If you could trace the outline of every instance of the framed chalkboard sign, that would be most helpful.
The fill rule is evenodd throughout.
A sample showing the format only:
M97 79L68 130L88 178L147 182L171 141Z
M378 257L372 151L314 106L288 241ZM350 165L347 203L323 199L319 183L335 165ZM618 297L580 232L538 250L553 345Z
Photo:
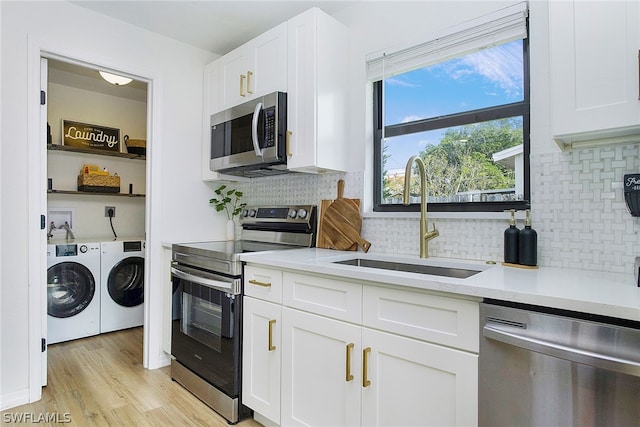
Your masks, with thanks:
M120 130L113 128L97 125L77 122L63 119L62 127L63 135L62 139L63 145L67 146L105 151L120 152Z

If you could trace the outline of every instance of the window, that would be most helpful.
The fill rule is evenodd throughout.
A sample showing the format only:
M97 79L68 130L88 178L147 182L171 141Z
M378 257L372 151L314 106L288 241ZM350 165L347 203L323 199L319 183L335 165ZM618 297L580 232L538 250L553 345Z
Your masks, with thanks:
M419 209L420 192L416 170L411 175L410 206L404 206L402 196L405 178L405 167L410 157L416 155L423 160L427 174L427 194L430 211L501 211L507 209L524 209L529 207L529 72L526 6L518 5L499 11L497 15L481 18L430 42L371 60L368 65L374 92L374 211L414 211Z

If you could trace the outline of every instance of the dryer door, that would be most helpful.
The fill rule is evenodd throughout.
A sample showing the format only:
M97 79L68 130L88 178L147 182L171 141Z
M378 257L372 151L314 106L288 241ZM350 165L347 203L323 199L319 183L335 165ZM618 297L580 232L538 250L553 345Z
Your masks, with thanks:
M144 300L144 258L140 257L129 257L121 261L112 268L109 274L107 282L107 289L109 294L113 301L122 306L127 307L133 307L142 304Z
M93 275L88 268L81 264L74 262L64 262L51 266L47 271L47 313L51 316L61 318L66 318L76 315L81 312L89 305L93 298L96 291L95 280Z

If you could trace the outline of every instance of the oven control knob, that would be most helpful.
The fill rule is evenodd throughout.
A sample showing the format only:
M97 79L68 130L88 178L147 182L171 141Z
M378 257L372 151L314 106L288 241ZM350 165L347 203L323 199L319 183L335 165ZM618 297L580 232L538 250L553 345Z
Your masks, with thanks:
M299 209L298 212L298 217L302 219L306 218L308 213L307 212L305 209Z
M243 209L241 215L243 217L247 217L248 215L248 211L247 209Z
M88 247L85 245L81 245L79 248L80 252L84 254L85 253L88 251Z
M248 212L248 216L251 217L255 217L256 215L256 210L252 209L251 208Z
M297 213L296 209L290 208L288 211L288 217L294 219L296 218Z

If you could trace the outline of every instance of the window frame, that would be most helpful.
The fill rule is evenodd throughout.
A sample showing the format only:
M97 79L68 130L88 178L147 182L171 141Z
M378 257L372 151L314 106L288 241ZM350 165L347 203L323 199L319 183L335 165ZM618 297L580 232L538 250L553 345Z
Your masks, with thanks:
M515 201L487 202L460 202L430 203L427 208L431 212L500 212L512 209L519 210L530 209L530 74L529 37L522 38L523 54L523 101L507 104L410 122L385 126L384 133L385 137L399 136L407 134L470 124L517 116L522 116L523 126L523 155L524 191L523 200ZM383 183L382 152L383 148L382 139L383 112L382 85L383 80L375 80L373 84L373 145L374 149L373 162L374 167L373 198L373 212L420 212L420 203L413 203L407 206L400 204L381 204Z

